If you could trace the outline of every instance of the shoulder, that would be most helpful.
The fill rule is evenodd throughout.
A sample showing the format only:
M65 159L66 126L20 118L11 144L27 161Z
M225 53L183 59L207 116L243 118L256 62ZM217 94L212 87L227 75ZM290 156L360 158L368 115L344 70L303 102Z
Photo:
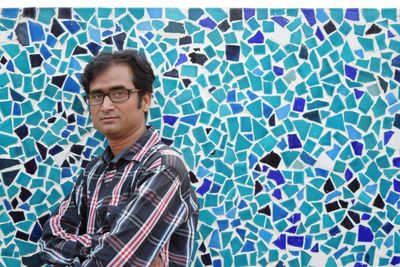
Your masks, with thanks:
M145 170L150 170L155 167L160 166L166 169L170 169L176 171L181 177L187 175L188 171L183 160L182 156L179 152L163 143L161 142L151 148L143 164Z

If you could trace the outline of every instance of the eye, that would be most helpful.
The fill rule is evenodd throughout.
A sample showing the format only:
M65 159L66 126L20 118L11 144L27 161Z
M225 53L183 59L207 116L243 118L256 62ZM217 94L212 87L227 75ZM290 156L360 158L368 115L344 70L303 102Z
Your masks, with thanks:
M125 96L126 92L126 90L122 89L118 90L116 90L111 92L112 96L115 98L121 98Z
M90 98L95 101L102 100L103 96L103 94L95 93L97 94L91 94Z

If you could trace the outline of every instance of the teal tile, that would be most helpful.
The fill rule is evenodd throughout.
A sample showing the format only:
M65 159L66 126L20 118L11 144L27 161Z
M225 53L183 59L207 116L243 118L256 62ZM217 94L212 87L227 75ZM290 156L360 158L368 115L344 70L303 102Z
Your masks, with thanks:
M370 116L362 116L361 115L360 120L357 126L359 128L366 132L367 130L368 132L368 130L371 125L372 120Z
M331 103L330 110L334 112L334 113L338 113L342 111L346 108L341 98L337 95L335 95Z
M385 18L395 21L397 16L396 13L397 15L397 10L394 8L384 8L381 10L381 14L383 18Z
M373 72L380 73L381 69L380 66L381 68L381 62L380 58L374 57L372 57L370 61L369 70Z
M330 128L339 130L343 131L345 130L344 126L344 122L343 115L341 114L336 115L332 116L327 119L326 126Z
M375 40L377 44L379 49L382 50L383 50L387 48L386 37L385 33L381 33L383 34L376 35Z
M315 50L311 51L309 58L311 62L314 69L319 69L320 65L319 60L315 51L313 51Z
M273 58L275 62L279 62L287 56L285 52L281 49L279 49L272 55L272 59Z
M243 135L239 134L238 133L237 138L235 144L235 150L236 152L244 150L249 149L251 145L251 142L244 137Z
M369 38L358 37L357 39L359 43L364 50L366 52L370 51L374 51L375 47L374 49L374 43L373 39Z
M320 77L322 77L332 74L333 69L331 68L331 64L329 62L325 57L323 60L322 58L322 62L321 71L319 73Z
M376 118L378 118L382 116L386 113L386 110L388 106L384 100L381 99L383 98L378 97L378 99L374 102L376 103L372 106L372 110Z
M333 46L337 47L342 45L344 41L342 37L339 32L336 32L332 34L329 38Z
M359 109L365 114L367 114L371 107L373 103L374 103L372 99L369 95L368 93L364 93L364 94L359 104Z
M287 57L285 59L283 63L286 70L287 70L298 65L299 63L295 54L293 53L291 54Z
M31 70L29 62L28 55L26 51L22 51L15 59L15 64L18 69L24 74L30 74L31 72Z
M346 108L348 109L352 109L358 106L357 105L355 98L353 94L351 94L346 98L345 102L346 104Z
M241 21L236 21L232 22L232 29L236 31L242 31L243 29L243 22Z
M294 44L298 45L302 43L302 36L301 31L300 29L296 31L291 34L290 38L290 42L293 44Z
M360 70L358 73L357 77L357 81L362 83L366 83L374 81L376 81L376 80L373 74L372 73Z
M5 264L5 266L14 266L18 267L21 266L21 262L17 259L15 258L5 257L2 259ZM19 241L22 242L24 241Z
M366 149L370 149L374 148L377 143L377 141L373 133L370 133L368 134L363 137L365 145L366 145Z
M223 42L223 40L221 36L218 31L219 30L214 30L207 34L208 41L209 39L213 45L213 46L217 46Z
M174 8L165 8L165 14L166 18L170 19L174 21L180 21L185 19L186 17L186 15L180 10L182 9Z
M300 65L297 69L297 73L303 78L305 78L312 72L312 68L308 63L304 62L304 63Z
M343 10L344 9L334 8L329 10L330 12L330 14L333 20L340 24L342 21L344 17Z
M359 114L353 111L345 111L344 114L344 118L345 122L356 125L358 122L359 118Z
M366 25L359 25L355 24L354 27L354 31L355 35L360 36L364 36Z
M228 16L224 9L218 8L206 8L205 10L215 21L220 22L228 18Z
M47 197L46 200L52 205L54 204L61 199L61 195L62 196L57 190L53 189Z
M42 138L41 141L48 146L50 146L57 143L60 139L60 138L52 133L53 132L47 131Z
M313 29L306 24L303 24L301 27L303 33L306 38L308 39L314 35ZM311 48L310 46L307 47Z
M379 10L374 8L363 8L361 13L367 22L372 22L378 19L380 14Z
M324 41L322 45L321 45L316 49L320 57L322 57L331 52L333 48L331 44L327 41Z

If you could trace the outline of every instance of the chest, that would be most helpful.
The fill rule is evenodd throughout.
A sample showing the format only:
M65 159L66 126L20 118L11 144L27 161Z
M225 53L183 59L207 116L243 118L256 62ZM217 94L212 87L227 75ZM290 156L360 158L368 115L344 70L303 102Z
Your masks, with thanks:
M123 211L127 204L135 198L135 191L138 178L140 175L140 166L133 161L122 166L114 167L106 166L94 174L93 175L88 184L86 213L88 218L88 226L96 232L107 232L118 216L119 213Z

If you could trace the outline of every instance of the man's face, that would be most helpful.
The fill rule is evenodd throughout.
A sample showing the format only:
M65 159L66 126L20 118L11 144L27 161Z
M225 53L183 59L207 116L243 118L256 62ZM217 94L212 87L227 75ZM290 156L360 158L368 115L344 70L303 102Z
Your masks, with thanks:
M144 112L147 112L151 101L151 95L147 94L143 96L140 107L138 107L139 103L139 96L137 92L131 92L129 99L121 103L113 103L107 95L104 99L103 104L94 106L90 106L90 110L94 127L109 139L116 140L123 140L144 127L145 127L145 119ZM133 74L130 68L126 65L113 64L103 72L98 75L90 84L90 93L96 92L105 93L111 92L112 90L124 88L129 89L135 89L135 87L132 82ZM140 90L142 88L136 88Z

